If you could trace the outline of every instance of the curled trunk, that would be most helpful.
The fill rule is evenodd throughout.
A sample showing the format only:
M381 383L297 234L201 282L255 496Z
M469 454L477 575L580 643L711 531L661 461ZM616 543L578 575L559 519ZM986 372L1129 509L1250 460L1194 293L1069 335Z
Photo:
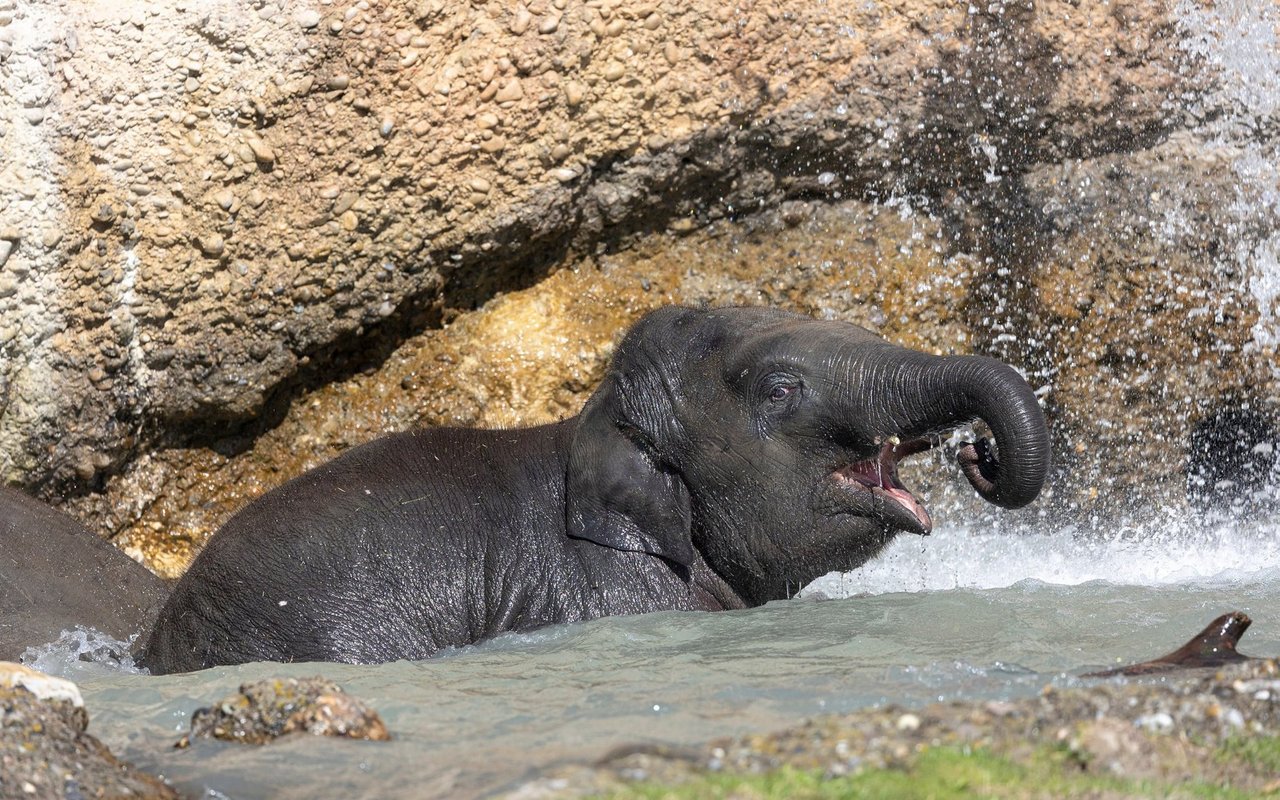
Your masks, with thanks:
M993 359L977 356L934 357L892 347L892 354L881 353L871 365L873 395L879 398L873 413L874 424L887 435L918 436L942 431L980 419L990 427L995 442L986 439L963 446L958 455L962 470L974 489L987 501L1008 509L1028 505L1041 491L1051 462L1050 443L1043 413L1031 388L1013 368Z

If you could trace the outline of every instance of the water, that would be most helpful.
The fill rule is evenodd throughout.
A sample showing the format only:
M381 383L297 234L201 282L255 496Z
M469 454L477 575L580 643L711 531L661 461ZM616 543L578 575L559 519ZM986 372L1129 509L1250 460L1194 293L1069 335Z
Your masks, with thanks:
M129 673L130 662L79 661L72 654L101 644L80 639L47 649L39 666L78 681L91 714L91 731L120 756L168 779L187 794L234 798L303 797L463 797L488 795L557 762L594 760L619 745L641 742L689 743L794 724L810 716L890 703L913 705L942 699L1028 696L1049 683L1072 684L1080 671L1167 653L1225 610L1242 609L1257 620L1241 649L1252 654L1280 654L1280 522L1171 529L1164 535L1118 534L1107 539L1061 530L1051 534L996 533L987 528L943 527L929 538L901 537L881 559L856 572L819 580L799 599L728 614L670 613L604 620L505 638L429 660L376 666L255 664L162 678ZM388 745L294 737L259 749L206 741L179 752L171 746L188 728L190 712L233 691L240 683L269 676L325 674L379 710L396 739Z

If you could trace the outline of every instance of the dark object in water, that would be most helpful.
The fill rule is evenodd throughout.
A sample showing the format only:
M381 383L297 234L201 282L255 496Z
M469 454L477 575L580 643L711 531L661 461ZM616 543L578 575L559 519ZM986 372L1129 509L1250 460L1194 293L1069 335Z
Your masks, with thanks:
M1201 512L1235 510L1244 510L1262 501L1268 484L1272 481L1277 462L1276 448L1280 443L1280 433L1273 418L1245 404L1220 409L1202 420L1195 427L1188 442L1186 474L1188 502Z
M651 311L624 336L599 387L578 416L533 428L496 430L438 427L388 436L360 446L253 501L214 534L175 588L146 642L141 662L156 674L263 660L373 663L416 658L512 632L615 615L680 610L716 611L762 605L833 570L852 570L879 552L897 532L927 534L933 522L920 502L897 478L897 463L946 431L980 417L991 429L994 446L964 445L965 474L981 498L1003 508L1022 507L1038 495L1051 465L1051 440L1036 395L1020 374L1005 364L980 356L941 357L898 347L855 325L763 308L666 308Z
M1120 675L1130 676L1152 674L1175 670L1214 667L1245 661L1252 658L1237 652L1238 641L1251 624L1251 620L1244 612L1234 611L1217 618L1198 634L1177 650L1152 660L1113 669L1085 674L1081 677L1108 677Z
M121 641L150 629L169 592L167 584L109 542L101 538L68 515L14 489L0 486L0 660L17 660L27 647L58 640L60 632L80 625L94 628Z

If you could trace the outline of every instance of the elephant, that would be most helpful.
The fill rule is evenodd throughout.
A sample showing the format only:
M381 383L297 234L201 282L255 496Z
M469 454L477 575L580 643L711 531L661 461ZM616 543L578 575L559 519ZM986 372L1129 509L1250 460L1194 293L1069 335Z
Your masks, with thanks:
M393 434L360 446L266 494L239 511L211 538L172 592L140 657L156 674L261 660L371 663L419 658L509 632L614 615L662 611L743 609L781 598L825 573L858 567L881 550L897 532L930 533L931 516L897 476L898 460L930 448L942 433L975 419L986 421L994 437L963 445L957 456L963 472L981 497L1000 507L1019 508L1039 495L1051 462L1046 422L1032 390L1013 368L984 356L935 356L896 346L857 326L765 308L697 308L666 306L645 315L620 340L602 382L576 416L534 428L494 430L443 427Z
M148 632L169 592L167 583L68 515L12 488L0 487L0 660L16 660L27 647L56 640L61 632L79 625L95 628L121 641Z

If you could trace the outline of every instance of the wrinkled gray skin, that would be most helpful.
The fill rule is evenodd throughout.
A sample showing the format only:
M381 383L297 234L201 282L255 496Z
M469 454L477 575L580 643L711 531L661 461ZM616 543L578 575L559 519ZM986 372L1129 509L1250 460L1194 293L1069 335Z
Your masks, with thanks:
M983 357L935 357L891 345L859 327L764 309L696 309L667 307L644 317L621 342L605 380L579 415L556 424L517 430L436 429L385 437L354 450L254 501L217 532L180 582L156 624L143 660L154 672L174 672L255 660L376 662L427 657L441 648L550 624L662 610L743 608L780 598L829 571L851 569L875 555L898 531L929 532L928 514L896 479L896 460L928 446L927 438L979 417L988 423L996 440L963 447L959 461L978 492L997 505L1016 508L1037 497L1050 461L1044 418L1030 389L1012 368Z
M16 661L26 648L56 640L62 631L81 625L94 628L122 640L148 631L169 591L165 583L114 546L92 533L73 518L13 489L0 487L0 660Z

